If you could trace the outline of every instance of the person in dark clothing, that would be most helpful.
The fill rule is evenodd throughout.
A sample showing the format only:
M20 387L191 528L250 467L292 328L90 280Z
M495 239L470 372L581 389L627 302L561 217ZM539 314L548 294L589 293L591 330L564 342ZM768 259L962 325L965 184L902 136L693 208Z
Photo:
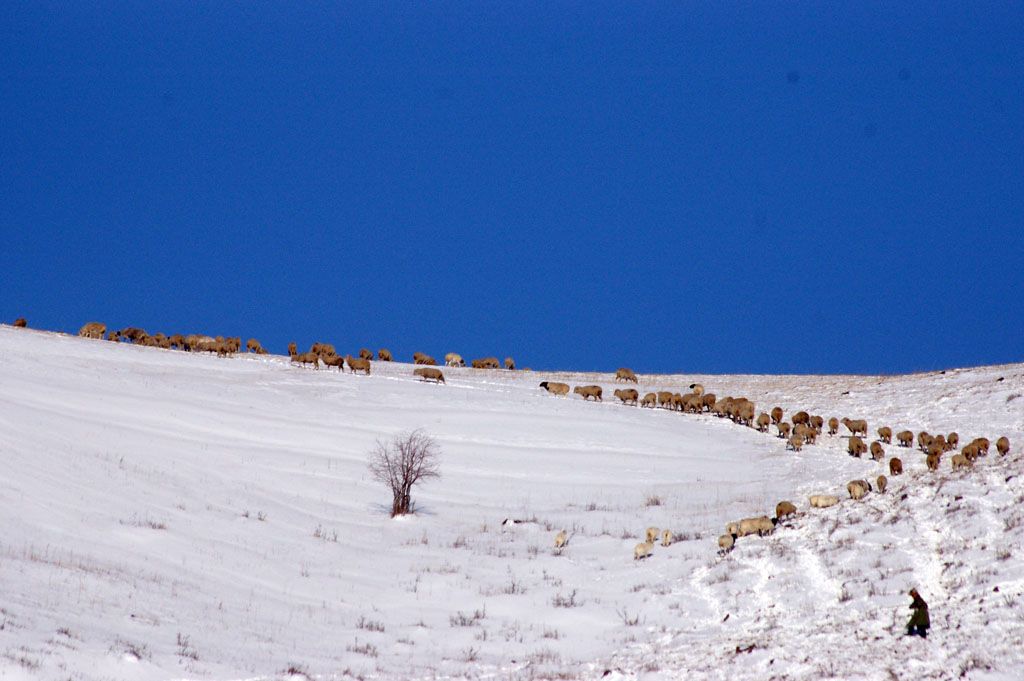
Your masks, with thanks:
M913 600L909 608L914 612L907 624L907 635L919 635L923 638L927 636L927 630L930 626L930 622L927 603L921 597L916 589L912 589L909 593Z

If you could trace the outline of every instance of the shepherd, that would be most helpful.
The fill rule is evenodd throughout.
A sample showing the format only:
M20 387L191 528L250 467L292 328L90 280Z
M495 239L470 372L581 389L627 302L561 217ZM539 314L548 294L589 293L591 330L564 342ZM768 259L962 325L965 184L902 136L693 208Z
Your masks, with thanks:
M921 597L916 589L910 589L909 595L913 598L910 608L913 612L911 617L907 624L907 635L918 635L924 638L927 636L927 630L930 626L930 622L927 603Z

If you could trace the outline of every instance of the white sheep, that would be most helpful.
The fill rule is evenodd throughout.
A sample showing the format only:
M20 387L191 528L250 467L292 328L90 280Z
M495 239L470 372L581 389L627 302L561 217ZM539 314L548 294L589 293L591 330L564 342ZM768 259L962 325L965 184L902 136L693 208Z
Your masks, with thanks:
M856 500L862 499L871 489L870 483L863 480L856 480L848 482L847 489L851 499Z
M666 529L661 532L661 544L664 548L670 546L673 540L673 533L668 529Z
M637 544L634 550L634 560L642 560L653 554L653 542L642 542Z
M813 508L827 508L832 506L838 504L840 500L838 496L822 494L809 495L809 505Z
M652 527L647 528L645 536L645 541L649 543L654 543L657 539L661 529L652 526Z
M723 555L731 551L734 546L735 541L738 536L737 533L722 534L718 539L718 544L720 548L719 553Z
M555 548L560 550L566 546L568 540L567 537L567 532L563 529L556 535L555 542Z

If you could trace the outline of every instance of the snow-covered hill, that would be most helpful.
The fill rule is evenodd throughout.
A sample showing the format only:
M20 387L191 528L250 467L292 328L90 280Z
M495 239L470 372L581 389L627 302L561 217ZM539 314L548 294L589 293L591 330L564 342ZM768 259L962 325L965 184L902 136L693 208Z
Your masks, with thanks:
M970 472L926 471L922 452L886 445L887 456L901 456L906 473L860 503L846 499L846 481L876 478L885 464L846 455L846 436L825 437L795 453L781 439L716 418L621 406L612 399L613 375L446 369L447 386L418 382L410 365L374 363L371 377L301 369L281 357L191 355L2 326L0 344L0 677L40 679L265 679L296 675L319 679L545 678L874 679L1024 679L1024 484L1020 444L1024 442L1024 364L905 376L640 376L640 393L702 382L712 393L752 398L760 412L771 408L868 419L872 435L878 426L1011 439L1010 456L988 455ZM373 481L366 464L376 440L421 427L440 443L442 477L415 489L416 516L391 520L389 490ZM770 513L781 499L794 500L800 512L768 538L742 537L731 554L718 557L716 540L728 521ZM932 633L927 640L900 637L913 585L931 605ZM604 404L551 396L537 386L543 379L604 385ZM638 563L632 550L648 526L672 529L679 541ZM810 511L806 496L816 491L842 495L840 506ZM561 554L553 549L555 533L564 527L571 539Z

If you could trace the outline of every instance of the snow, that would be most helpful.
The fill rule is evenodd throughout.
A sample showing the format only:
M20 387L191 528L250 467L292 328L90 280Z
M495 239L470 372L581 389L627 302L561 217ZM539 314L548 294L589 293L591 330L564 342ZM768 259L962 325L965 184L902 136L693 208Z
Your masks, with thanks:
M964 678L994 680L1024 678L1024 489L1018 443L1024 442L1024 364L900 376L641 376L639 391L684 391L697 380L719 396L748 396L758 408L868 419L871 436L879 425L990 438L994 448L970 472L926 471L922 452L887 444L885 453L902 457L906 473L860 503L848 500L846 481L888 473L883 462L848 457L845 436L828 437L793 453L781 439L716 418L616 405L614 375L445 369L447 386L415 381L410 364L374 362L371 377L300 368L277 356L218 358L0 326L0 678L42 679L616 679ZM391 520L389 491L371 478L366 461L377 440L422 427L440 446L441 477L414 488L417 515ZM740 537L732 554L717 556L717 538L729 520L768 514L782 498L795 502L799 513L768 537ZM930 604L933 629L927 640L901 637L913 585ZM549 395L537 386L542 379L604 386L603 404ZM636 562L632 550L648 526L671 528L680 540ZM807 494L838 493L844 501L831 509L807 509ZM999 458L993 443L1008 435L1012 452ZM566 528L570 544L556 553L554 536Z

